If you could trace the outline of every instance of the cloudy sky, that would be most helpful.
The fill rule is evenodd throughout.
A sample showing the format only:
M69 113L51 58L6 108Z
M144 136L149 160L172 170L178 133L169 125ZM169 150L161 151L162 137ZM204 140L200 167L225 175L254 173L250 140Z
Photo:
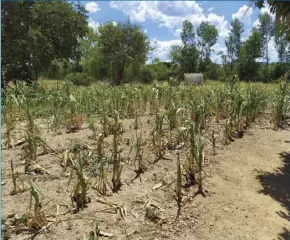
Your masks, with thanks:
M83 2L89 13L89 25L96 28L101 24L111 21L117 22L129 19L134 22L139 24L146 33L151 41L152 46L156 49L151 55L151 59L157 57L163 61L169 60L169 50L172 45L177 45L181 43L180 35L182 22L189 19L196 28L202 21L208 21L217 27L219 34L219 38L216 44L213 48L215 52L212 55L212 61L220 63L220 58L216 55L220 51L226 51L225 44L225 39L229 32L229 27L230 23L234 17L239 18L244 24L245 31L242 36L243 40L247 39L253 27L259 24L257 18L259 14L260 10L252 7L248 7L249 1L99 1L89 2ZM269 48L271 54L270 57L271 61L277 61L277 55L273 39L272 38ZM261 12L269 11L266 6Z

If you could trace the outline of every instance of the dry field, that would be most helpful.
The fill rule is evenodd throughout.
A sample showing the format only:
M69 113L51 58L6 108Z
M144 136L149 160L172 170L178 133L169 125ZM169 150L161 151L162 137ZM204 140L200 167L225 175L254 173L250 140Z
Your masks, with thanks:
M290 135L286 116L289 109L289 88L282 82L274 85L231 83L219 83L201 86L138 85L117 87L95 86L88 88L78 88L66 83L55 88L47 89L19 85L6 91L2 111L2 239L153 239L290 239Z

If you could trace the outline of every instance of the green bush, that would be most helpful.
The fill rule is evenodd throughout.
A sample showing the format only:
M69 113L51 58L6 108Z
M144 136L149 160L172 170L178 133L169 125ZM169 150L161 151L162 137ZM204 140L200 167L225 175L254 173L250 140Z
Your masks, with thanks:
M138 63L138 62L134 62L129 66L125 68L124 81L125 82L130 83L128 82L138 81L140 78L140 74L141 64Z
M271 78L274 79L278 79L284 76L287 71L288 73L289 69L289 64L287 63L280 63L275 64L274 68L270 69L271 71Z
M72 73L71 73L66 76L66 80L73 83L74 85L81 86L89 86L93 83L94 79L85 73L81 73L76 72Z
M154 72L155 72L156 78L159 81L163 81L168 79L169 77L169 68L167 68L163 63L159 63L157 64L152 64L151 67Z
M144 83L152 83L154 79L154 74L152 70L146 66L143 66L140 71L140 80Z
M204 79L206 79L217 80L222 79L223 75L222 69L221 68L218 64L212 63L210 63L206 68L206 72L204 74Z

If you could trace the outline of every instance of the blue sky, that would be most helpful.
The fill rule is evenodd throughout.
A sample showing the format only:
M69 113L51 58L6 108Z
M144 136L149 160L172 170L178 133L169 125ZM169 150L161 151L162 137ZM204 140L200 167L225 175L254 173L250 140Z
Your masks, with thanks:
M181 27L183 20L190 20L196 28L202 21L208 21L217 27L220 35L216 45L213 47L214 51L211 58L215 62L220 63L220 57L216 54L220 51L226 51L224 43L229 31L230 23L234 17L238 17L244 24L245 31L242 36L243 40L247 39L253 27L258 24L257 18L260 12L270 12L267 6L261 10L252 7L248 9L249 1L87 1L83 3L89 12L89 25L96 29L101 25L109 21L119 22L129 19L135 23L138 23L146 33L151 41L151 45L155 47L155 51L151 53L149 61L157 57L163 61L169 60L169 51L172 45L177 45L181 44L180 35ZM277 54L273 39L271 39L269 47L270 57L271 61L277 61Z

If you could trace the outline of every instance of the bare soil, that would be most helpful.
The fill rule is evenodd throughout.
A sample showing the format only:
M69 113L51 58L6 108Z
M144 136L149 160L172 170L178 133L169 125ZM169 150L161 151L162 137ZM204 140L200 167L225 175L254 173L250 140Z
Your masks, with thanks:
M10 194L13 188L11 177L10 164L11 158L14 163L15 171L20 173L18 178L24 180L31 179L34 187L40 191L44 211L51 227L32 238L33 234L20 230L17 235L12 231L10 237L15 240L26 239L88 239L91 232L97 222L104 235L114 235L110 237L101 237L101 239L186 239L190 240L199 239L203 240L212 239L273 239L290 240L290 130L281 130L275 131L264 124L256 124L241 139L237 139L228 146L218 145L217 155L212 155L210 149L207 150L205 162L204 182L205 196L200 195L194 196L197 188L183 189L183 204L179 219L175 221L177 206L174 196L174 190L176 175L176 152L167 150L164 158L154 164L154 155L146 150L144 156L148 170L138 178L133 180L136 175L134 166L130 165L129 147L123 144L124 169L122 175L122 186L120 191L116 193L108 192L107 196L100 196L94 189L90 189L88 194L91 200L85 209L74 215L71 210L72 206L70 195L73 184L68 185L69 179L68 175L60 165L60 155L47 154L38 157L38 163L49 171L52 175L31 175L23 174L24 170L23 163L21 159L21 146L6 150L2 150L2 224L4 218L6 225L28 211L30 200L29 190L15 195ZM75 133L55 135L48 131L43 126L42 132L47 143L55 150L63 150L69 147L71 139L77 138L90 146L95 147L96 142L88 138L92 133L88 128ZM143 118L143 130L144 139L150 138L149 126L153 123ZM126 131L123 138L132 138L133 131L129 132L129 126L133 125L133 121L125 120L124 124ZM112 136L105 139L106 153L110 156ZM181 153L181 161L185 160L185 153ZM90 178L94 183L94 175ZM58 205L58 217L56 215Z

